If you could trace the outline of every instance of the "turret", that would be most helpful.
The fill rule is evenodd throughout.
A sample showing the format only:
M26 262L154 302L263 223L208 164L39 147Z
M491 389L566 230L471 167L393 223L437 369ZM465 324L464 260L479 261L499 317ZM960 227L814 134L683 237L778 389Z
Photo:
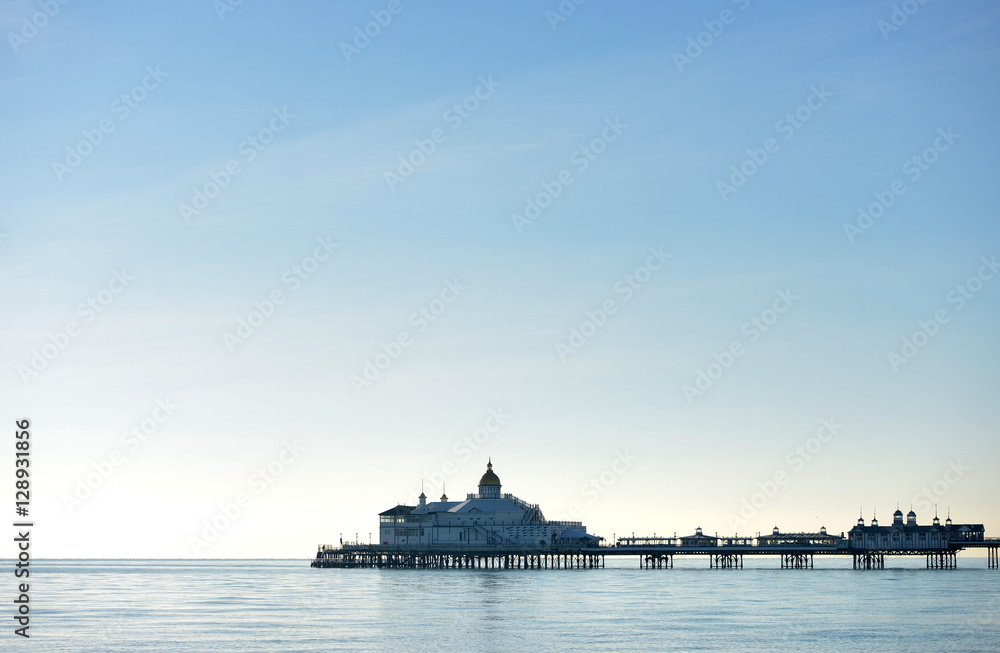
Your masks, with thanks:
M479 498L501 498L501 483L499 478L492 470L491 458L488 463L486 472L482 477L479 483Z

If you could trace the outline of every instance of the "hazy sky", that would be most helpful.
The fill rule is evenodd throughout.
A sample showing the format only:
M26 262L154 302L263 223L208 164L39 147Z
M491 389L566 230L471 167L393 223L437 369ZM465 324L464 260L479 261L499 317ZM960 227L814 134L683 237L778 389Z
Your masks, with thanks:
M997 158L1000 8L982 1L893 2L520 2L218 2L186 0L166 3L0 2L0 148L0 341L2 418L32 420L34 555L82 557L307 557L321 544L377 532L377 512L427 495L472 493L490 455L505 490L540 505L548 518L580 519L598 535L782 530L848 530L862 507L887 522L897 503L929 522L934 508L1000 531L997 334L1000 306ZM0 456L0 479L13 485L13 452ZM0 556L15 551L4 536Z

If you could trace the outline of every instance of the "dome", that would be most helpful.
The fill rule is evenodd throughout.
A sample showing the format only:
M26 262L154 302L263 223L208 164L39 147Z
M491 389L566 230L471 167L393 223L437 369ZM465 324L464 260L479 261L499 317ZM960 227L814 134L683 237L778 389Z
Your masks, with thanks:
M500 480L496 474L492 470L492 465L490 461L488 464L486 473L484 474L479 482L479 486L500 486L501 484Z
M916 514L912 509L907 513L907 516L908 518L913 517L911 518L916 518Z
M900 517L900 519L903 515L902 511L897 508L897 509L893 514L894 517Z

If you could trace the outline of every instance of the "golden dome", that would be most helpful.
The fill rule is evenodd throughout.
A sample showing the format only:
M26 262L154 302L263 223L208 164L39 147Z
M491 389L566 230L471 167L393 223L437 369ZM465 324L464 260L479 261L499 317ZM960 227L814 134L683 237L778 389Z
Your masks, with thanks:
M496 474L492 470L491 460L488 464L486 473L482 477L479 483L480 486L500 486L501 484L500 480Z

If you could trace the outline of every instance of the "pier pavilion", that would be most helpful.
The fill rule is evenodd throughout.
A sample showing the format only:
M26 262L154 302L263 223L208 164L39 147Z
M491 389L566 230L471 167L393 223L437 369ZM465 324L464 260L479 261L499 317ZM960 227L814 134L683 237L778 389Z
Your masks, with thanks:
M469 493L463 501L451 501L444 494L439 501L427 502L425 493L421 492L416 506L398 505L379 514L379 541L382 546L447 548L452 547L504 546L541 549L552 546L570 546L583 547L597 545L601 538L588 534L586 528L580 521L547 521L538 505L529 503L511 494L502 493L502 486L490 460L479 482L477 493Z

